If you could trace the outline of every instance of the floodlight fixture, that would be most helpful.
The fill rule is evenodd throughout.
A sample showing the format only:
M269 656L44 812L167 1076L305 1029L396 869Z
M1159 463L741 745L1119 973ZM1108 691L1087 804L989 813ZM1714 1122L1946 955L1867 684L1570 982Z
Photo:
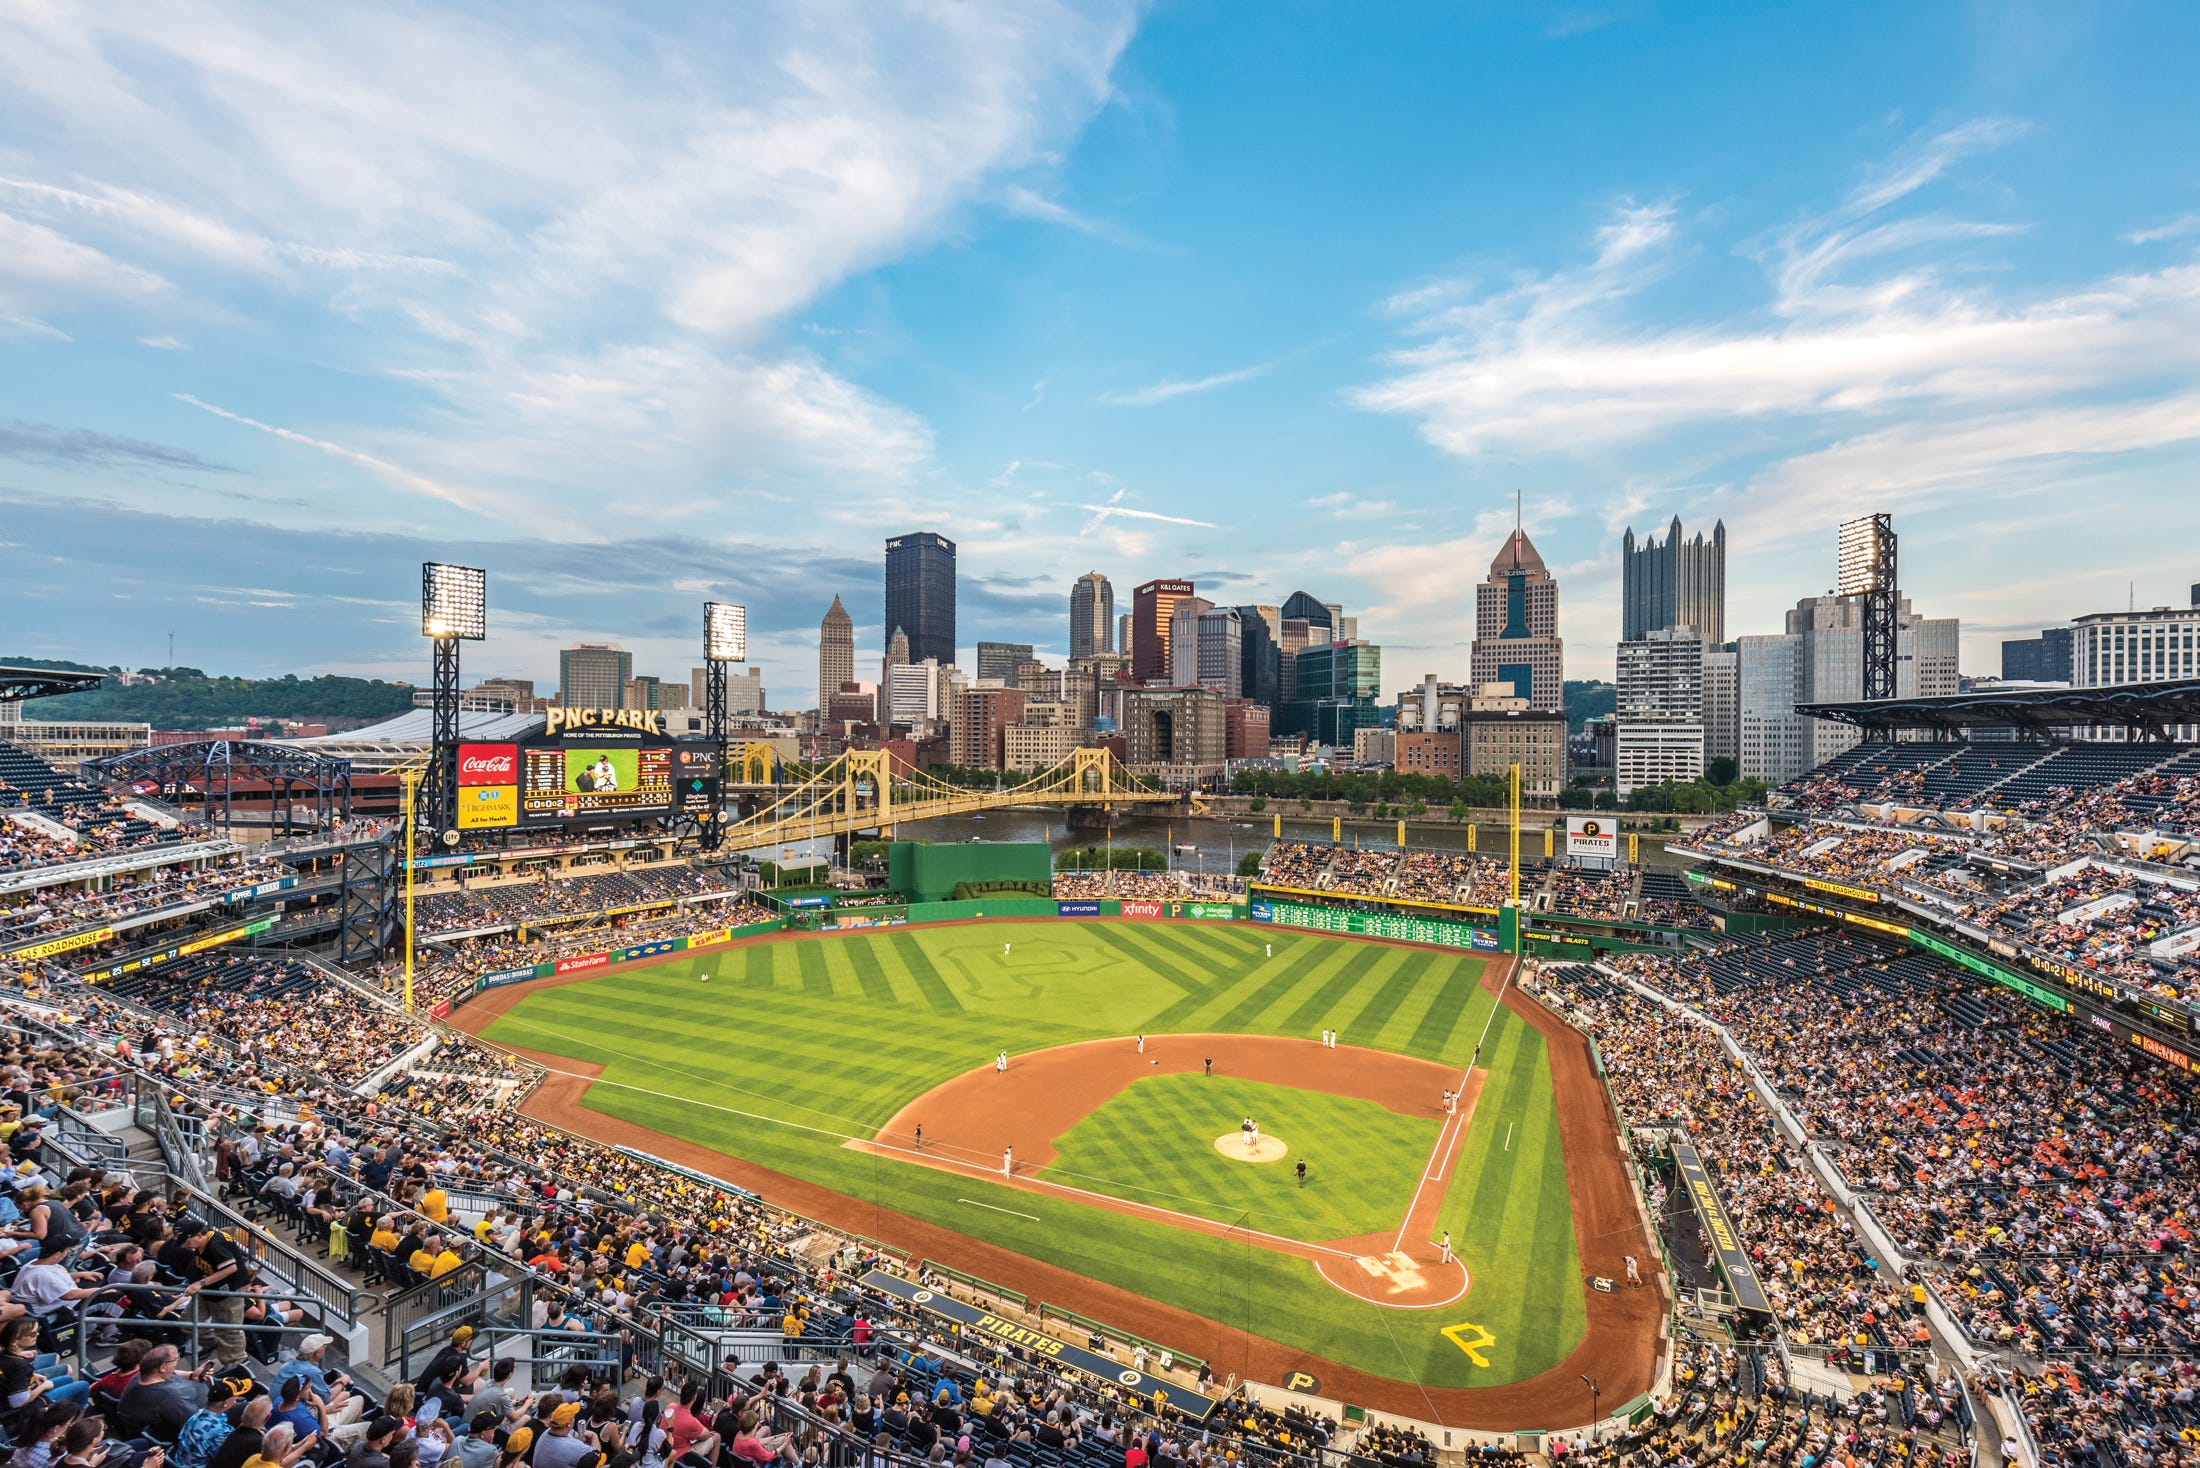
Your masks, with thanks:
M422 591L422 636L440 641L449 639L481 640L485 639L485 572L478 568L432 562L423 564Z
M1881 566L1890 558L1892 543L1889 517L1885 515L1868 515L1841 522L1838 531L1837 569L1837 593L1841 595L1859 595L1869 591L1879 582Z
M704 608L704 649L706 660L715 662L744 661L746 654L746 608L739 604L706 602Z

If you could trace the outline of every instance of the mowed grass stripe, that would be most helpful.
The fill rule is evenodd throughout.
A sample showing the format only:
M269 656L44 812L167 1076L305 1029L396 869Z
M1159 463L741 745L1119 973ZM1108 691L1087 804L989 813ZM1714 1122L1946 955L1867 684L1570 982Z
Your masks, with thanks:
M1382 1033L1406 997L1435 962L1431 954L1390 947L1383 950L1383 959L1350 997L1361 1001L1355 1012L1348 1002L1334 1018L1336 1028L1350 1036L1349 1043L1383 1048Z
M1289 996L1308 975L1334 956L1319 945L1304 945L1302 951L1291 954L1274 975L1261 983L1245 986L1242 996L1209 1026L1217 1031L1228 1032L1262 1028L1260 1021L1289 1002Z
M1281 1027L1285 1033L1304 1034L1330 1026L1338 1008L1368 972L1380 962L1386 950L1373 944L1351 945L1350 956L1334 971L1326 982L1292 1011Z
M849 962L866 999L875 1004L890 1007L897 1003L896 992L882 965L880 955L872 943L846 944Z
M1155 1017L1154 1028L1164 1031L1202 1031L1226 1028L1209 1017L1210 1010L1232 1007L1236 994L1260 995L1265 1006L1281 981L1279 976L1297 960L1289 947L1281 960L1247 947L1233 968L1202 993L1188 996Z
M1432 1057L1444 1057L1448 1050L1448 1041L1461 1015L1472 1007L1472 997L1480 991L1481 963L1472 961L1454 961L1442 964L1441 982L1428 986L1427 1006L1402 1048L1406 1053Z
M1117 921L1099 926L1097 936L1120 956L1159 976L1183 990L1188 997L1196 995L1203 999L1210 990L1210 979L1185 962L1179 954L1163 951L1147 944L1129 922Z
M816 938L805 938L792 941L803 993L818 997L831 998L833 990L823 940Z
M962 1012L963 1006L913 934L897 931L889 940L894 955L913 979L926 1005L938 1013Z

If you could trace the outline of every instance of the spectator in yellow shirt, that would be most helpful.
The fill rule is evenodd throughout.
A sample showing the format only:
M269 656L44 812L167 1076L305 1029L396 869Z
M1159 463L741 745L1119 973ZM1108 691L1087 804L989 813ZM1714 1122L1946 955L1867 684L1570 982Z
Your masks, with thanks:
M460 1267L463 1261L452 1240L446 1237L430 1268L426 1271L431 1279L439 1279Z
M447 1221L449 1214L449 1204L447 1194L439 1185L431 1184L420 1200L419 1209L431 1222L440 1225Z

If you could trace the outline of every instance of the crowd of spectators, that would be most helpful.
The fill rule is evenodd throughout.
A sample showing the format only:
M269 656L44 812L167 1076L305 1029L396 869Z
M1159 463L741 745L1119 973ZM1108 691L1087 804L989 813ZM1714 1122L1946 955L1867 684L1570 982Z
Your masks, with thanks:
M677 863L590 871L576 875L554 876L547 870L517 881L480 881L415 894L417 921L430 935L600 913L614 909L688 899L736 890L740 879L730 868Z
M1174 871L1142 871L1116 869L1100 871L1066 871L1054 873L1051 894L1058 900L1094 900L1127 898L1135 900L1178 900L1186 896L1189 889L1185 874Z
M286 870L280 863L261 860L240 853L217 857L203 863L176 863L110 877L104 891L85 883L38 887L0 895L0 942L62 933L194 902L282 876Z
M1340 846L1336 850L1326 884L1328 889L1354 896L1379 897L1390 895L1391 880L1398 868L1401 853L1395 849L1377 849Z
M1295 841L1277 840L1270 846L1263 869L1264 880L1277 885L1312 890L1327 870L1337 847Z
M1548 879L1549 911L1587 919L1618 920L1626 916L1634 879L1632 872L1606 872L1560 867Z
M705 928L729 928L779 920L779 914L747 897L667 913L631 915L598 921L588 920L529 928L524 939L511 931L435 942L415 954L414 983L416 1002L430 1004L468 991L483 974L694 933ZM384 961L372 971L372 977L386 993L395 993L402 982L403 965L400 959Z
M1981 1347L2018 1353L2021 1392L2037 1436L2064 1462L2140 1462L2197 1425L2192 1400L2200 1379L2200 1266L2195 1266L2193 1199L2200 1196L2200 1097L2183 1073L1921 955L1894 956L1847 938L1808 934L1732 944L1682 960L1632 954L1609 962L1723 1024L1890 1233L1899 1254L1873 1271L1872 1309L1880 1322L1904 1321L1920 1290L1931 1289ZM1569 1009L1596 1034L1629 1122L1682 1119L1706 1156L1729 1147L1733 1106L1756 1103L1710 1032L1588 970L1552 970ZM1719 1164L1717 1183L1740 1232L1753 1249L1816 1210L1793 1158L1752 1120L1748 1155L1771 1155L1766 1166ZM1768 1213L1754 1204L1775 1178L1792 1195ZM1855 1247L1855 1241L1826 1223L1816 1245Z
M2026 887L2003 896L1978 914L1981 924L2004 929L2047 957L2159 995L2200 1007L2200 950L2178 955L2155 955L2151 946L2174 934L2200 927L2200 894L2164 881L2138 877L2113 868L2087 867L2066 877Z
M1908 1295L1887 1269L1877 1265L1813 1174L1782 1138L1741 1072L1708 1029L1680 1021L1662 1006L1587 969L1552 970L1572 1019L1596 1039L1623 1116L1630 1127L1679 1126L1702 1154L1787 1339L1841 1363L1919 1348L1923 1323L1910 1319ZM1664 961L1642 954L1642 966Z

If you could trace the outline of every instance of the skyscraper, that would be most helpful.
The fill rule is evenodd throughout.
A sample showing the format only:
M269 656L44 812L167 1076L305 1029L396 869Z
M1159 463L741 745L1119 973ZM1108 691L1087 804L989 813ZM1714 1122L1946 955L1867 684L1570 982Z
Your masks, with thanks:
M1070 594L1070 625L1069 656L1075 658L1115 650L1113 640L1115 628L1112 584L1101 572L1091 571L1078 578Z
M1141 682L1163 685L1171 680L1170 625L1178 600L1195 595L1194 583L1187 580L1157 580L1135 587L1132 615L1133 637L1133 676Z
M1692 540L1683 541L1680 517L1675 516L1662 543L1653 536L1638 544L1631 526L1623 536L1622 641L1633 641L1674 626L1693 626L1702 641L1716 645L1724 642L1724 584L1725 536L1723 521L1716 523L1708 541L1700 531Z
M1234 608L1241 618L1242 656L1240 679L1240 694L1254 703L1273 710L1279 708L1282 702L1280 641L1282 624L1279 606L1252 604Z
M994 680L1006 687L1017 687L1017 671L1019 664L1033 657L1033 645L986 641L976 643L976 677L981 680Z
M912 661L936 660L942 667L954 664L956 653L956 544L933 532L917 532L894 537L886 541L883 630L889 635L897 627L909 636L909 654Z
M894 684L894 669L908 665L910 661L907 634L897 627L890 636L881 665L881 674L878 686L878 705L880 722L890 722L892 715L892 691Z
M1116 620L1116 639L1114 651L1125 658L1127 664L1131 657L1133 636L1133 615L1129 612L1118 613Z
M1538 712L1562 712L1563 647L1557 632L1557 587L1543 560L1515 518L1516 527L1492 563L1488 577L1476 587L1476 635L1470 652L1473 684L1507 683Z
M854 640L852 620L837 594L821 622L819 656L819 708L824 710L828 701L845 684L853 682L853 662Z
M560 651L559 703L566 708L620 708L626 706L626 693L633 676L631 653L608 644L583 643Z

